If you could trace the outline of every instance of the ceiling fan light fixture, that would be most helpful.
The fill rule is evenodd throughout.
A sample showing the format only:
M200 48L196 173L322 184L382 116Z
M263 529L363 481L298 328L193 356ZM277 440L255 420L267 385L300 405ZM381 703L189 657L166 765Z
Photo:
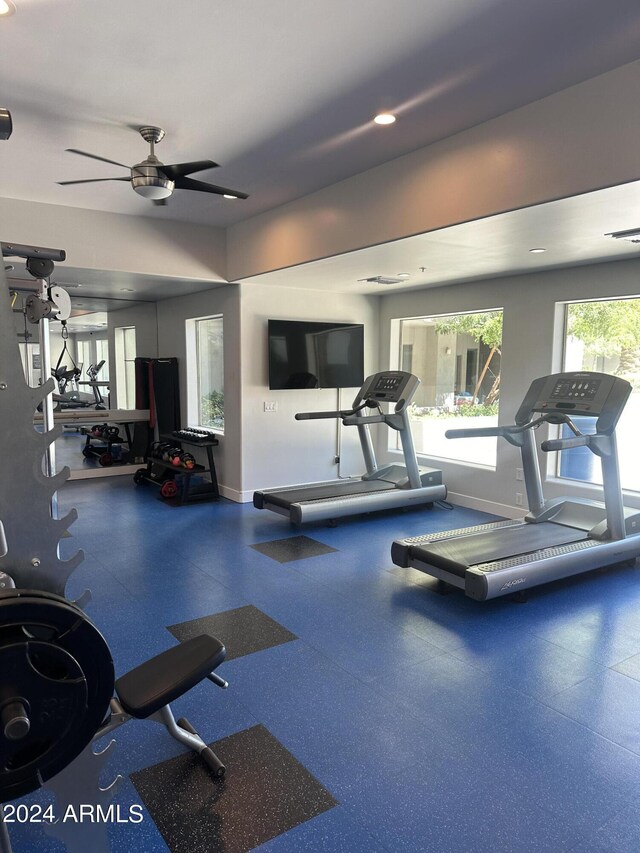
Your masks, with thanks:
M136 176L132 178L132 184L135 191L144 198L152 200L158 200L166 198L172 195L174 188L174 182L166 178L147 176Z

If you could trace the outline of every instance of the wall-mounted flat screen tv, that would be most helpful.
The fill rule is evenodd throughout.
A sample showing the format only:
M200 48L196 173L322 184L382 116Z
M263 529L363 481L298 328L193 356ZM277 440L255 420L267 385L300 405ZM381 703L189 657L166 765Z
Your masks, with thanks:
M268 323L269 369L269 388L273 390L304 388L349 388L362 386L364 378L364 325L345 323L315 322L281 320L270 319Z

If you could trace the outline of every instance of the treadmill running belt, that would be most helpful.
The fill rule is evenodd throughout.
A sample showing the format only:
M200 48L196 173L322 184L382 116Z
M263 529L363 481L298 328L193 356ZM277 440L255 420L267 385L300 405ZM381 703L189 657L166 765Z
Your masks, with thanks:
M265 495L265 503L280 506L286 508L295 503L302 503L311 501L336 499L346 496L391 490L395 488L393 483L381 480L346 480L339 483L326 484L301 488L294 488Z
M511 527L497 528L484 532L435 542L412 550L413 555L437 567L462 577L470 566L506 559L545 548L562 545L586 539L586 531L546 522L534 524L525 523Z

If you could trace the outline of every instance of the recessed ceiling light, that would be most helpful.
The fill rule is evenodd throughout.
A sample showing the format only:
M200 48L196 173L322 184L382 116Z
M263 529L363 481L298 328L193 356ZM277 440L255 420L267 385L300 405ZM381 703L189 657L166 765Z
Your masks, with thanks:
M538 248L533 248L529 250L531 254L532 253L536 254L538 253L542 253L546 252L546 249L541 247L536 247Z
M374 117L374 122L379 125L389 125L393 124L397 120L395 116L389 113L380 113Z
M128 288L120 288L120 291L123 292L134 292L134 289Z
M399 278L406 279L410 277L410 274L408 273L397 273L397 277Z
M7 17L15 13L16 8L12 0L0 0L0 16Z
M226 199L236 199L236 201L238 197L234 195L230 194L223 194L223 197Z

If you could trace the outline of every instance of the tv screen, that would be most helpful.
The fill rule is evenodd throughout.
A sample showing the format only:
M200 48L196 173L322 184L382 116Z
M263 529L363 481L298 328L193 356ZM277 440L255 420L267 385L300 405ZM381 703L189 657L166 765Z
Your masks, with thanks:
M269 359L269 388L273 390L301 388L347 388L360 386L364 379L364 325L344 323L268 320Z

